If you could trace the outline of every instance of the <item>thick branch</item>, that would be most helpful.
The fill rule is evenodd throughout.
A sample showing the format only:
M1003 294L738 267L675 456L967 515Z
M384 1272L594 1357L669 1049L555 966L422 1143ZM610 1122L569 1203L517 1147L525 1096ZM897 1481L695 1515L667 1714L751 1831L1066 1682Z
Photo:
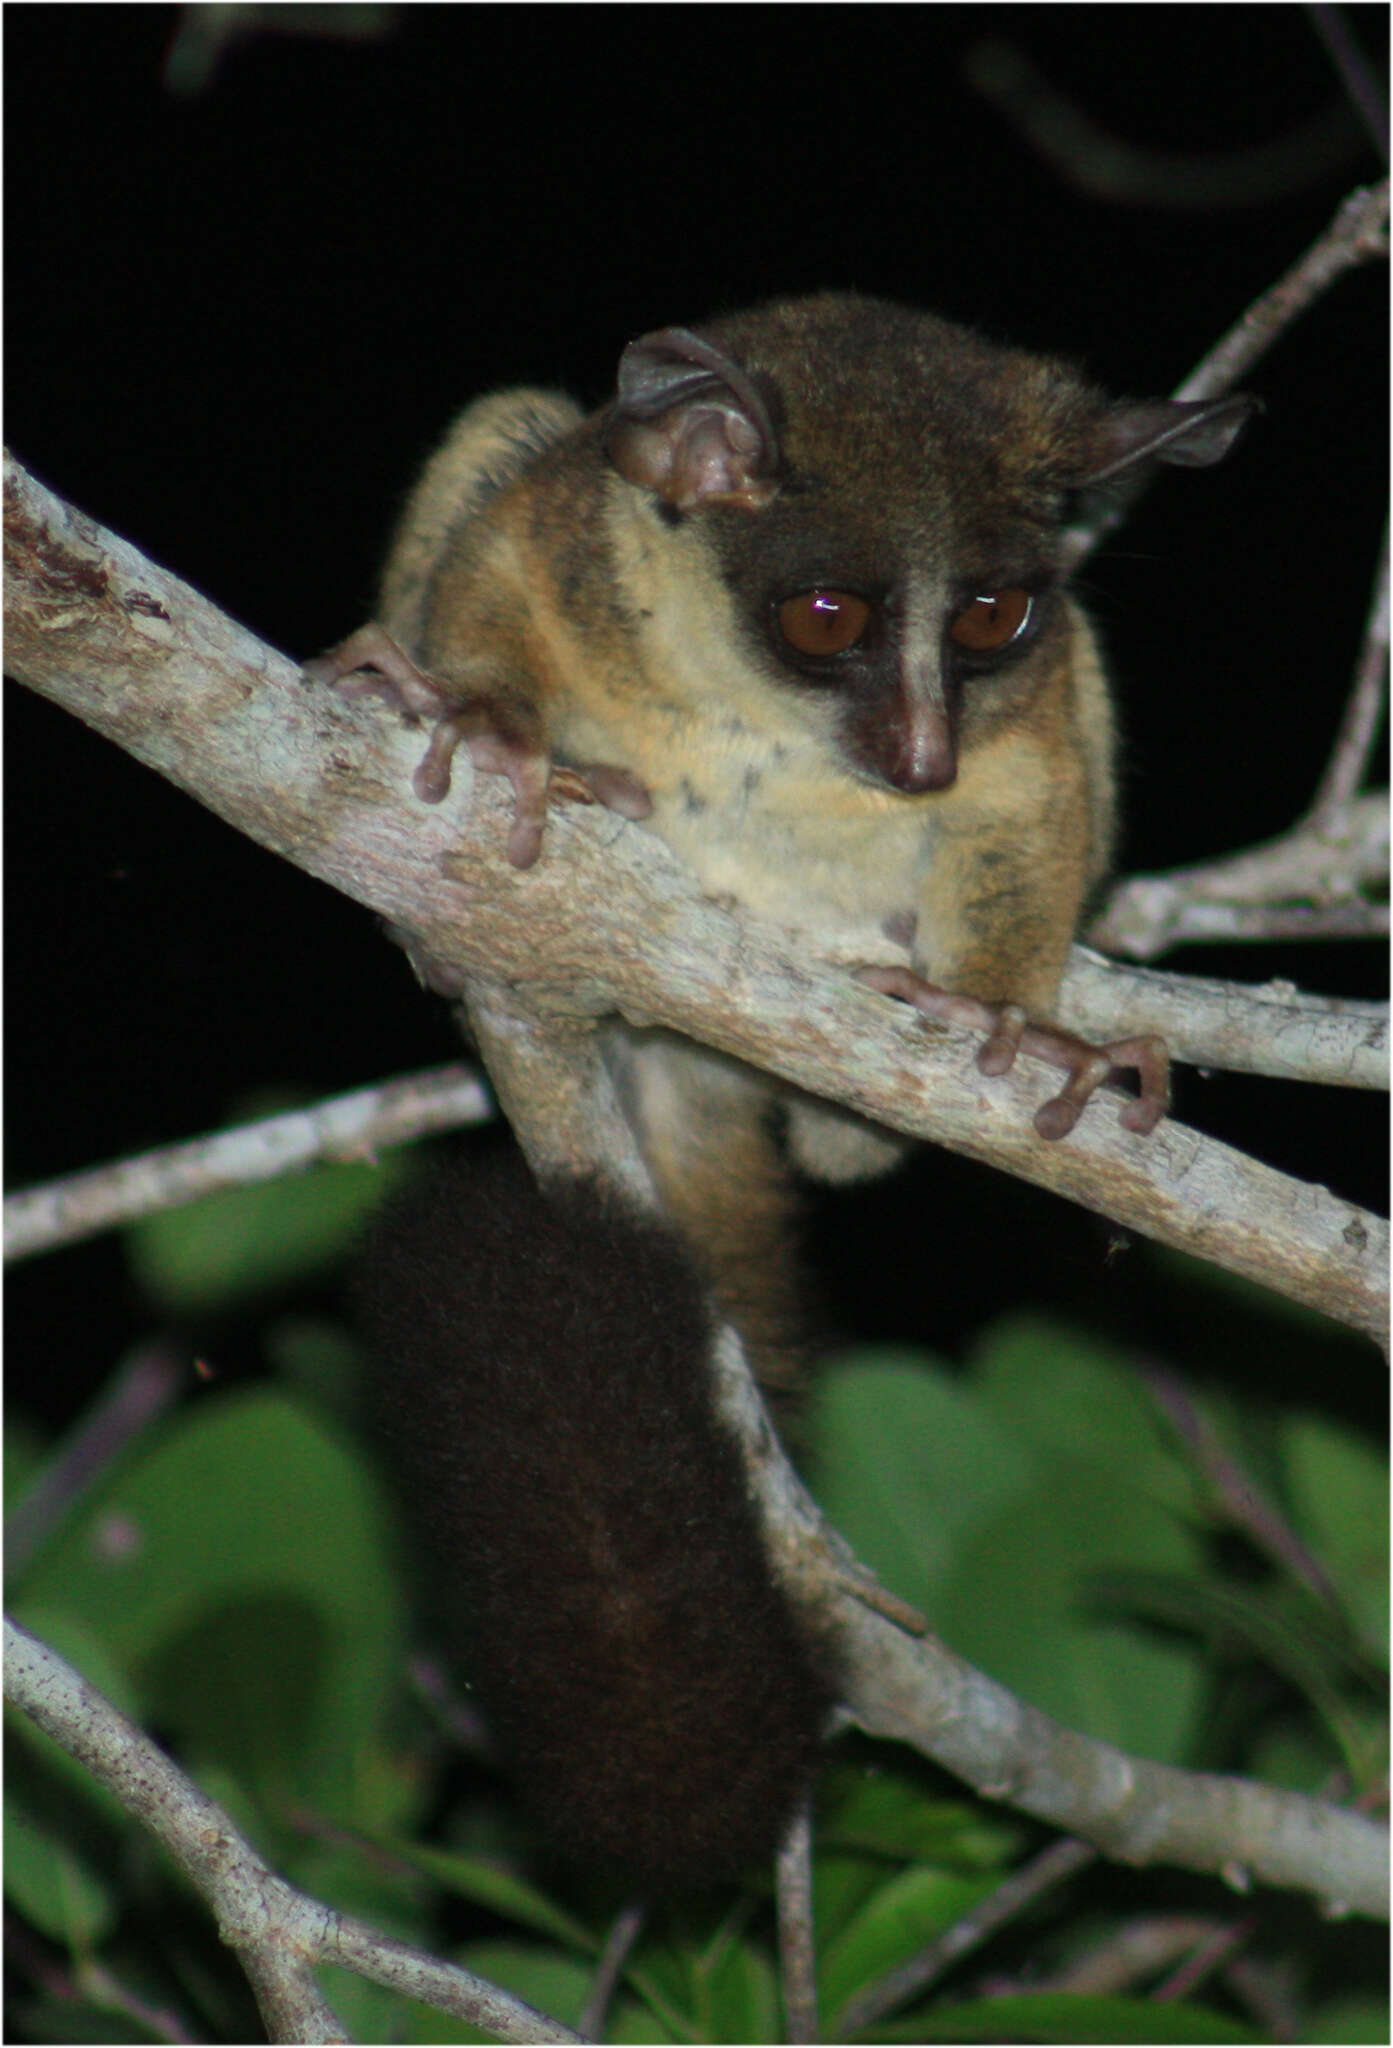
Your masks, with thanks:
M2 1210L6 1262L62 1246L228 1187L246 1185L323 1162L375 1155L389 1146L482 1121L493 1110L490 1094L479 1074L456 1063L354 1091L295 1111L78 1172L7 1196ZM1089 1038L1107 1039L1124 1016L1130 1029L1164 1035L1175 1058L1197 1065L1338 1086L1386 1090L1388 1083L1386 1004L1306 996L1289 983L1251 985L1123 966L1076 946L1066 986L1067 1015L1073 1028Z
M879 1603L771 1439L758 1400L728 1349L725 1355L726 1413L740 1432L775 1556L795 1594L833 1630L844 1659L845 1699L858 1723L871 1734L908 1742L988 1798L1002 1800L1089 1842L1115 1860L1139 1864L1161 1862L1218 1874L1242 1891L1254 1882L1314 1891L1332 1908L1383 1916L1387 1913L1388 1839L1386 1830L1353 1811L1237 1777L1187 1771L1141 1759L1059 1724L962 1659L925 1629L913 1629Z
M1052 1084L1036 1072L983 1081L964 1035L926 1027L837 972L810 964L786 936L742 923L701 896L659 840L604 813L554 819L541 863L523 875L501 858L507 797L489 778L439 811L403 799L417 744L378 710L307 688L297 670L121 543L55 503L19 473L7 480L7 543L12 547L10 656L16 674L74 710L254 836L410 930L416 954L469 999L500 1098L538 1166L596 1164L643 1196L645 1173L598 1059L590 1019L609 1013L666 1024L909 1132L934 1137L1362 1322L1373 1319L1384 1273L1377 1221L1172 1124L1140 1141L1095 1109L1070 1141L1050 1146L1033 1135L1029 1112ZM973 1783L1133 1861L1155 1858L1303 1887L1358 1910L1379 1911L1382 1834L1359 1816L1234 1780L1213 1780L1139 1762L1052 1723L936 1644L874 1586L821 1519L776 1449L730 1333L720 1350L726 1410L741 1433L780 1569L845 1645L849 1704L867 1728L912 1742Z
M55 499L11 461L6 470L7 658L12 673L95 726L255 839L381 913L454 988L471 976L520 990L532 1008L578 1021L609 1014L665 1025L905 1132L951 1146L1372 1331L1383 1326L1386 1226L1320 1188L1303 1185L1171 1121L1146 1141L1121 1130L1101 1098L1068 1141L1050 1144L1035 1136L1030 1116L1054 1084L1035 1066L987 1081L974 1068L975 1040L951 1027L929 1025L809 957L789 935L758 926L701 897L693 879L656 837L605 812L553 817L543 860L523 874L502 858L508 799L497 778L479 778L471 803L465 773L449 803L429 809L406 794L419 743L380 708L307 685L299 670L125 543Z
M1127 1862L1165 1861L1223 1874L1239 1886L1253 1880L1314 1890L1332 1905L1377 1914L1385 1910L1387 1839L1384 1831L1357 1814L1236 1778L1190 1773L1140 1760L1056 1723L974 1668L933 1637L920 1617L882 1590L823 1518L773 1437L734 1332L726 1328L717 1349L723 1411L740 1440L773 1557L800 1605L816 1617L840 1652L845 1702L867 1731L909 1742L984 1794L1016 1805ZM638 1200L653 1199L632 1131L623 1118L594 1034L578 1034L570 1020L546 1018L494 983L471 1001L471 1017L510 1120L537 1170L593 1168L624 1184Z

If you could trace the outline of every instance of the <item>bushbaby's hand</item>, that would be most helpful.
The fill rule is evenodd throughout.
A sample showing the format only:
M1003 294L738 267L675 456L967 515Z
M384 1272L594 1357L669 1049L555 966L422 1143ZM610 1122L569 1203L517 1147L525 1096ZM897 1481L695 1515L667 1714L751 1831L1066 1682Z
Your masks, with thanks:
M508 776L514 791L514 814L506 853L511 864L523 869L533 864L540 854L549 801L598 802L632 819L647 817L652 807L649 791L629 770L601 763L561 766L553 763L535 706L480 694L462 696L418 666L380 625L369 624L303 667L309 680L334 685L350 695L378 694L415 721L431 721L427 748L413 775L413 787L422 802L437 804L450 792L453 754L463 740L477 770Z

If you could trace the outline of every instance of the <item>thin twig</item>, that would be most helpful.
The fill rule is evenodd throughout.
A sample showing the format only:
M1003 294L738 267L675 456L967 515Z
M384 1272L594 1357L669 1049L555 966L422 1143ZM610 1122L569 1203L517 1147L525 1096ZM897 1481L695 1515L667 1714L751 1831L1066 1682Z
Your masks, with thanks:
M71 1962L55 1962L16 1913L7 1912L5 1922L5 1951L7 1964L19 1966L50 2000L65 2007L80 2003L117 2013L133 2021L143 2036L180 2048L203 2038L190 2021L168 2006L158 2007L140 1998L90 1953L76 1955Z
M812 1877L812 1819L810 1802L804 1799L790 1821L777 1855L776 1880L780 1974L787 2039L792 2044L812 2044L820 2039L817 1990Z
M88 1412L77 1423L5 1518L4 1536L7 1576L16 1582L41 1547L105 1471L170 1405L187 1375L183 1361L161 1343L140 1345L124 1362Z
M462 1064L453 1064L324 1100L317 1104L98 1167L7 1197L4 1206L5 1260L55 1248L227 1188L258 1183L317 1164L373 1159L381 1151L406 1140L485 1121L495 1113L491 1094L476 1070Z
M1358 796L1319 817L1311 813L1275 840L1160 875L1134 875L1117 884L1087 932L1090 943L1132 959L1149 960L1182 943L1379 936L1389 931L1388 904L1370 899L1370 892L1387 890L1389 867L1389 818L1385 795Z
M1326 1572L1283 1517L1231 1455L1195 1405L1181 1376L1160 1363L1144 1362L1138 1368L1151 1393L1153 1400L1194 1456L1199 1471L1218 1497L1230 1522L1249 1536L1253 1543L1284 1570L1302 1581L1321 1600L1338 1609L1338 1595Z
M1290 324L1311 307L1347 269L1388 254L1389 182L1352 191L1341 204L1329 225L1283 277L1256 299L1224 337L1199 362L1172 394L1177 401L1203 400L1226 395L1271 347ZM1142 472L1132 488L1113 492L1108 500L1068 532L1064 554L1066 566L1073 570L1128 517L1148 479Z
M412 1690L455 1748L465 1755L496 1763L497 1751L483 1714L473 1703L464 1698L439 1660L432 1655L419 1651L409 1659L407 1676Z
M1329 760L1308 815L1312 822L1324 823L1355 797L1363 784L1387 694L1390 629L1389 577L1389 531L1386 523L1380 545L1378 570L1353 683Z
M1229 1924L1211 1929L1199 1941L1193 1950L1151 1994L1155 2002L1177 2003L1191 1995L1207 1978L1233 1961L1239 1951L1253 1936L1259 1923L1255 1914L1245 1914Z
M840 2040L856 2035L928 1988L963 1956L977 1948L1036 1899L1096 1860L1096 1851L1084 1842L1067 1839L1050 1844L906 1963L863 1990L837 2017L837 2035Z
M1341 203L1327 228L1281 278L1251 304L1233 328L1202 358L1173 394L1179 400L1198 400L1224 395L1269 350L1284 331L1316 302L1348 269L1388 256L1389 182L1386 178L1378 183L1351 191Z
M138 1728L49 1647L7 1618L5 1624L4 1695L100 1780L128 1812L154 1833L215 1913L223 1940L236 1949L253 1987L272 2042L338 2043L349 2038L313 1982L312 1964L330 1960L465 2019L504 2040L519 2042L574 2042L583 2038L469 1972L444 1964L310 1899L274 1874L221 1810Z
M1080 191L1110 203L1191 210L1264 204L1342 170L1356 158L1363 137L1348 107L1339 101L1321 108L1272 140L1223 151L1165 151L1138 145L1108 131L1058 89L1020 46L995 36L971 45L962 62L965 78L1061 178Z
M1323 44L1350 103L1359 115L1371 140L1386 163L1389 155L1389 116L1387 98L1380 81L1351 33L1345 10L1324 0L1309 0L1308 11L1317 37Z
M1204 1915L1168 1913L1131 1916L1109 1929L1106 1936L1055 1972L1035 1982L1033 1989L1093 1996L1109 1996L1146 1982L1190 1952L1214 1930L1229 1924Z
M626 1904L614 1921L596 1966L594 1977L579 2020L580 2034L596 2041L603 2040L610 2006L630 1955L644 1927L648 1909L644 1901L636 1899Z
M1249 2013L1258 2029L1274 2043L1296 2042L1302 2038L1300 2002L1296 1994L1291 1958L1276 1962L1244 1954L1233 1958L1224 1969L1223 1981L1237 2003Z

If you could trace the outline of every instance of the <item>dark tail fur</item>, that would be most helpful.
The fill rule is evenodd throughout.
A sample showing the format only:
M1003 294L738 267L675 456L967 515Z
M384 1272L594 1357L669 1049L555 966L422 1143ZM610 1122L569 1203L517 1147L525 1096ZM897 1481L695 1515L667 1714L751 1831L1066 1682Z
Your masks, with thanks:
M666 1224L634 1214L590 1181L543 1199L519 1157L510 1153L461 1163L387 1213L371 1243L360 1297L377 1357L370 1407L408 1516L424 1543L435 1608L459 1639L462 1669L476 1687L528 1800L559 1845L582 1857L613 1856L648 1883L703 1882L733 1875L771 1850L814 1768L829 1697L812 1648L771 1571L735 1444L714 1411L710 1312L687 1254Z

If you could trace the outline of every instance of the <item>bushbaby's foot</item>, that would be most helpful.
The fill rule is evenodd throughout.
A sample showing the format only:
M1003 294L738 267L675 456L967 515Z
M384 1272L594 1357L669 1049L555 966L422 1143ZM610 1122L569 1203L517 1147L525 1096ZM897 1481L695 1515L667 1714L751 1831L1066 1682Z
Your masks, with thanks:
M910 1003L925 1015L988 1033L976 1059L980 1071L992 1075L1008 1070L1021 1051L1068 1070L1069 1077L1061 1092L1038 1109L1033 1123L1043 1139L1060 1139L1071 1131L1095 1089L1119 1068L1136 1072L1141 1092L1121 1109L1120 1120L1125 1127L1143 1136L1153 1130L1169 1106L1169 1059L1164 1039L1142 1034L1097 1046L1053 1025L1033 1022L1018 1004L990 1002L942 989L906 967L862 967L856 977L871 987Z

